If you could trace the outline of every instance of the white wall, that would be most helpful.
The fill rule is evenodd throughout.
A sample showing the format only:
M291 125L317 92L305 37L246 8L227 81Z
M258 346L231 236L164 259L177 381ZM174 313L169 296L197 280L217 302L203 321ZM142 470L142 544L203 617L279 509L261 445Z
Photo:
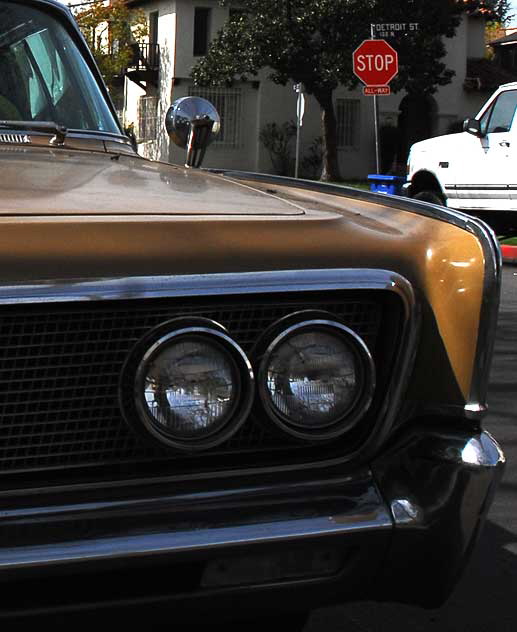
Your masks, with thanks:
M489 95L485 93L476 91L466 92L463 87L467 70L467 59L484 57L484 24L481 18L464 16L454 38L445 39L447 53L444 62L447 66L455 71L455 75L451 83L440 88L434 96L439 108L439 133L445 133L450 123L476 114L487 99Z
M485 20L480 17L472 17L469 21L468 37L467 54L469 58L480 59L484 57L486 49L485 34Z
M223 27L228 17L228 8L220 7L217 0L177 0L176 4L177 18L177 37L176 48L177 56L176 77L186 78L190 76L191 69L198 58L193 56L194 10L196 7L211 8L210 38L213 38L219 29Z
M132 122L137 123L138 117L138 99L142 96L159 96L159 102L157 116L158 136L156 141L148 141L139 145L139 152L145 156L157 160L166 158L168 150L168 140L165 130L165 116L172 99L172 82L175 72L176 37L177 32L176 21L176 0L157 0L145 5L143 9L147 15L156 11L159 11L158 24L158 43L160 47L160 68L158 82L158 86L149 85L145 91L135 83L126 79L126 107L125 124L127 125Z

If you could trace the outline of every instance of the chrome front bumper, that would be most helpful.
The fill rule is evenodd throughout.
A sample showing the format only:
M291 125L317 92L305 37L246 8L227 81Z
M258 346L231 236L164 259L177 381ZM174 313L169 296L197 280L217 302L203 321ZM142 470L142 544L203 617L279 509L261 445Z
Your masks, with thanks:
M299 608L300 598L307 607L354 598L397 600L432 605L443 599L464 566L489 507L504 465L504 456L490 434L419 430L405 436L370 467L355 472L353 476L335 471L317 479L310 469L298 475L298 480L268 481L259 485L250 476L237 487L233 479L218 478L204 482L180 481L156 484L142 481L131 489L123 487L107 490L34 490L15 500L4 496L0 516L0 581L21 595L24 582L46 577L49 585L67 582L67 576L95 574L95 582L106 580L108 592L102 593L113 606L125 599L109 597L110 573L124 567L126 576L138 578L159 568L171 574L178 565L200 571L188 590L147 594L144 581L138 603L174 603L192 614L209 607L217 591L217 608L228 607L235 593L246 594L246 608L264 610L264 594L280 599L284 608ZM32 610L26 598L22 606L0 610L0 617L41 615L42 608ZM100 597L82 593L80 609L99 608ZM323 563L299 562L319 550ZM60 613L59 603L49 610ZM436 591L428 589L436 579Z

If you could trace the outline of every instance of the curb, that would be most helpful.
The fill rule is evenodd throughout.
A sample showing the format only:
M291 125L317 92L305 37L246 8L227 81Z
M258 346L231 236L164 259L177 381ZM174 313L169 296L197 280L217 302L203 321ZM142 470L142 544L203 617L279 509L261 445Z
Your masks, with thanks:
M503 262L508 263L517 263L517 246L515 245L501 244L501 250Z

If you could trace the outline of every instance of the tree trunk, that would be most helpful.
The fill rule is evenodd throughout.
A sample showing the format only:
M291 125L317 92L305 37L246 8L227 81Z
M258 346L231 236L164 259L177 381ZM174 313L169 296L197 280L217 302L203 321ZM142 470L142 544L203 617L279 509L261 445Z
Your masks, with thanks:
M314 95L321 108L322 131L323 143L323 167L321 177L321 181L331 181L338 182L342 181L339 167L337 147L337 125L331 89L326 91L319 92Z

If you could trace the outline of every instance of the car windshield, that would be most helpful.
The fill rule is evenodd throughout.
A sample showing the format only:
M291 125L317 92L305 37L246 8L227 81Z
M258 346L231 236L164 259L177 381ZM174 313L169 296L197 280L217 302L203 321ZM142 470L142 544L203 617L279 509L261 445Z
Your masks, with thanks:
M52 121L70 129L108 132L120 134L118 126L106 103L94 78L73 40L62 25L46 13L14 2L0 0L0 120L19 121Z

